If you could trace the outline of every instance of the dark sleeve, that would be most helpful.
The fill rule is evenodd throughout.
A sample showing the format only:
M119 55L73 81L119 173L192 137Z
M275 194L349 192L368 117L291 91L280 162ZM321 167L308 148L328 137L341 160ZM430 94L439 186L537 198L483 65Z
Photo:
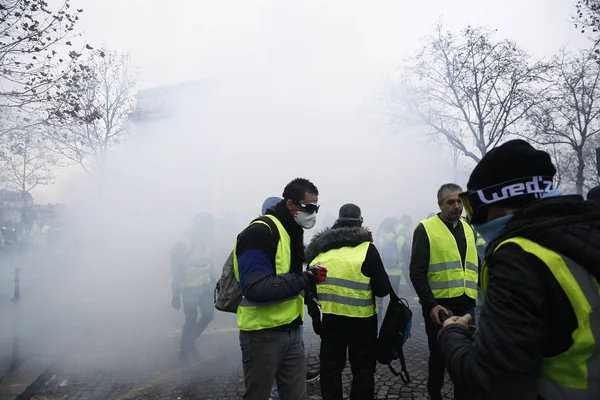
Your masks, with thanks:
M384 297L390 293L391 287L390 282L379 253L373 243L370 243L366 256L361 269L362 274L371 279L371 287L374 295L378 297Z
M490 395L490 398L502 398L537 399L537 381L540 373L543 354L543 346L548 315L545 305L548 294L544 283L540 276L547 271L545 265L533 255L524 252L515 245L508 244L495 253L489 265L489 281L486 299L481 312L477 335L474 344L469 336L466 328L458 325L451 325L442 329L439 334L438 339L446 361L447 368L454 382L464 386L474 393Z
M266 302L279 300L296 296L309 285L309 279L305 275L290 273L275 275L275 270L272 260L276 251L273 245L273 238L269 227L263 224L254 224L249 227L239 236L236 248L236 253L238 260L238 268L240 279L240 288L244 297L251 301L258 302Z
M424 311L427 315L431 309L437 305L437 303L433 296L427 277L430 256L429 243L429 239L423 225L419 224L414 233L413 238L413 242L410 266L410 280L418 296Z

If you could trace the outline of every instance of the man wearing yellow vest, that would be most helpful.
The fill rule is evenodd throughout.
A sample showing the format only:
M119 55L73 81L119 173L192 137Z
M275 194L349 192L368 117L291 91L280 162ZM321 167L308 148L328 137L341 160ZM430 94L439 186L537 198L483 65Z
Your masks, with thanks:
M321 266L315 266L303 272L304 253L303 230L315 226L318 209L318 189L307 179L296 178L286 186L281 200L263 216L258 218L239 234L234 251L234 274L239 282L243 297L237 311L237 323L240 330L240 339L245 387L243 399L268 400L275 378L277 382L279 396L284 400L306 400L306 362L300 327L303 323L304 311L304 301L301 292L317 283L325 280L327 270Z
M461 217L463 209L459 196L462 190L458 185L450 183L441 186L437 194L440 213L420 222L414 232L410 271L410 278L422 307L430 354L427 387L431 400L442 400L441 389L443 385L445 371L444 360L437 342L437 335L441 328L440 312L446 313L451 312L455 315L473 314L476 305L479 261L475 244L475 236L473 230ZM455 400L462 400L471 398L460 385L455 385L454 394Z
M360 208L352 203L340 207L338 219L332 227L321 232L313 238L306 252L306 261L310 264L324 265L328 269L327 281L317 284L317 297L322 307L323 318L320 328L321 345L320 350L321 394L323 400L343 400L342 373L346 363L346 355L348 351L353 378L351 386L350 398L368 400L374 398L374 376L376 365L377 307L374 296L383 297L390 293L390 282L377 249L372 243L373 239L370 231L362 227L363 220Z
M513 140L489 151L472 172L465 193L461 194L470 222L487 243L485 261L481 274L481 286L486 300L480 315L478 330L474 339L466 327L471 322L468 316L448 319L438 337L452 378L482 398L491 399L600 399L600 278L600 203L585 200L579 195L563 196L552 186L556 171L547 152L535 149L524 140Z
M179 311L183 299L183 308L185 319L181 335L181 349L180 358L182 362L186 364L190 362L190 356L199 357L194 345L196 341L214 317L213 298L213 288L216 281L213 266L212 248L213 246L214 220L211 214L201 213L194 217L190 230L179 239L171 252L172 264L172 307ZM198 319L198 309L201 313L202 318Z

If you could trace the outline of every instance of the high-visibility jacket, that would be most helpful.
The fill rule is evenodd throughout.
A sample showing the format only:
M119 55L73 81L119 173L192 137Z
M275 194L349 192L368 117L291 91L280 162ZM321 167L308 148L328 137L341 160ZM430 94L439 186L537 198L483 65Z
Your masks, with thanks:
M377 246L381 256L385 269L389 276L403 276L402 269L404 265L404 261L402 257L402 250L407 242L406 237L400 229L399 232L391 232L381 235L377 239ZM387 253L392 251L392 255Z
M569 258L522 237L516 237L505 240L495 247L494 252L507 243L512 243L517 245L526 252L535 256L545 264L566 294L575 313L578 325L572 335L573 343L566 351L553 357L543 358L541 375L538 385L538 394L546 400L565 399L575 400L600 399L600 353L596 345L600 342L600 286L596 280L586 269ZM481 287L485 295L489 282L489 268L486 263L482 268Z
M299 316L303 321L304 315L304 300L301 294L288 298L266 303L253 302L243 297L241 302L237 310L237 324L240 330L245 331L254 331L272 328L285 325L295 321ZM264 215L272 220L278 230L279 236L275 259L275 270L276 274L280 274L289 273L291 269L291 240L287 232L279 220L274 215ZM234 273L238 283L240 280L238 260L236 251L237 241L234 250ZM255 220L251 224L261 223L270 228L268 223L260 220Z
M189 235L185 235L179 239L176 248L182 253L177 255L186 259L181 261L185 266L183 278L181 285L182 288L198 288L210 284L212 264L211 263L212 257L210 245L199 243L195 243Z
M430 257L427 277L434 298L455 298L464 294L473 299L477 299L478 271L478 255L475 243L475 236L473 231L467 223L460 219L458 223L462 223L466 241L466 253L463 265L456 239L440 217L436 215L421 222L425 229L429 239L430 247Z
M365 318L377 314L377 305L374 299L369 278L362 274L361 270L369 247L370 242L365 242L355 247L344 247L327 251L316 256L311 265L321 264L327 267L327 281L317 284L317 296L322 307L323 314L331 314L350 317Z

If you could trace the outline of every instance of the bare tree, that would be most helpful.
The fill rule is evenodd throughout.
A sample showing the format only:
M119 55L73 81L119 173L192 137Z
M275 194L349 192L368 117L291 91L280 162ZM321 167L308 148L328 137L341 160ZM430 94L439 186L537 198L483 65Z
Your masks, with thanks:
M575 28L580 29L582 33L592 33L591 39L594 41L596 47L600 41L600 0L577 0L576 7ZM598 53L597 49L594 53Z
M600 99L600 68L595 59L593 51L582 51L578 53L572 53L562 50L552 61L552 67L548 73L549 79L553 84L549 89L545 97L545 101L530 109L528 113L532 128L529 139L539 144L566 146L573 156L569 169L564 171L565 177L572 176L571 180L579 194L583 193L586 177L586 171L592 159L590 151L593 144L593 140L600 131Z
M91 72L90 78L82 84L79 90L79 105L82 117L52 128L50 135L58 152L68 159L80 165L88 174L100 179L105 170L106 158L109 149L123 140L127 133L126 124L129 116L135 105L135 79L130 64L129 55L120 53L102 51L92 55L87 62Z
M467 27L456 37L439 24L424 49L417 54L403 70L400 83L391 87L391 112L392 122L424 126L432 136L444 138L463 155L477 162L491 149L516 132L529 109L535 104L538 76L547 68L542 62L531 63L529 55L508 40L495 41L489 29Z
M76 93L73 91L85 77L87 73L86 67L80 64L79 59L86 50L92 47L88 45L79 50L68 50L73 44L74 28L82 9L70 11L70 0L64 0L57 9L53 9L46 0L0 0L0 108L26 111L25 116L15 126L6 126L2 133L6 133L13 129L18 130L55 116L63 117L78 114Z
M33 189L39 186L43 186L52 184L59 163L59 159L55 153L47 147L47 142L38 131L32 128L21 131L13 131L7 137L6 148L0 160L3 167L3 177L4 184L7 188L18 191L22 193L28 193Z

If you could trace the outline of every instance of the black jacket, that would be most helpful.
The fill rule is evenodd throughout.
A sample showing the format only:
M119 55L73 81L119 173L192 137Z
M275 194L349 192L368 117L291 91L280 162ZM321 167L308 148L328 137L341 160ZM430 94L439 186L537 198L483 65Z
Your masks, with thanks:
M318 254L348 246L355 247L367 241L372 242L373 240L371 232L365 228L361 227L349 227L336 224L332 228L328 228L314 236L306 250L306 260L309 265ZM370 243L366 256L361 268L361 273L370 279L372 290L375 296L379 297L383 297L389 294L391 288L388 275L385 270L380 256L373 243Z
M494 248L503 240L513 237L524 237L570 258L587 269L596 279L600 280L600 202L585 201L579 196L560 196L537 200L515 213L498 238L487 246L486 261L489 267L489 282L485 297L486 301L481 312L476 338L474 344L466 328L456 324L443 328L438 337L452 379L485 399L538 399L537 384L543 358L557 355L568 349L572 344L571 336L577 325L574 312L566 295L545 264L516 245L508 244L493 252Z
M430 258L430 244L428 235L422 223L420 223L415 230L413 237L413 243L410 266L410 276L411 282L419 298L424 314L429 315L430 310L439 304L461 314L467 311L475 306L475 301L465 294L459 297L442 299L434 299L427 276ZM463 224L459 221L455 228L453 225L442 220L454 237L456 241L463 266L466 255L466 239ZM437 216L439 219L439 212Z

